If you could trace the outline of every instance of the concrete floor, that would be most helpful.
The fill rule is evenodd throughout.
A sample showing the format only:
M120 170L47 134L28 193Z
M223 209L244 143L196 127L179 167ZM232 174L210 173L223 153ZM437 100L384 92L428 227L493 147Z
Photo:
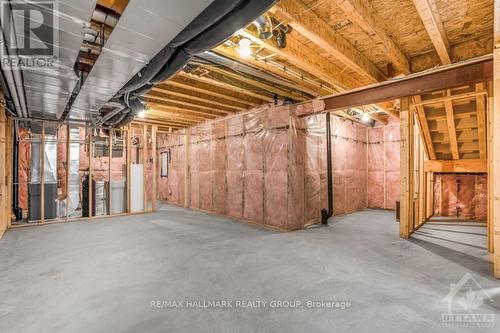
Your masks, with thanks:
M280 233L176 207L165 206L158 213L101 220L92 223L82 222L17 229L8 232L0 243L0 332L342 332L498 332L500 324L500 281L491 278L484 242L484 227L463 227L440 223L424 226L410 242L397 238L398 225L394 220L393 213L384 211L365 211L332 219L329 227L315 227L294 233ZM492 329L476 329L442 326L441 315L447 312L447 305L442 301L448 292L450 284L458 282L466 272L470 272L493 299L481 307L479 313L496 313L496 327ZM150 302L156 300L233 300L233 308L214 309L154 308ZM350 301L350 309L307 309L307 301ZM236 300L268 301L267 306L258 308L236 308ZM301 301L300 308L278 308L280 300Z

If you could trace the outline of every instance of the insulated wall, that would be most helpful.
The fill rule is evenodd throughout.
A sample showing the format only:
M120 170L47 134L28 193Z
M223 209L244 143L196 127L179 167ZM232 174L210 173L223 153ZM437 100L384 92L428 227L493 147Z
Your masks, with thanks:
M161 200L183 205L187 196L187 206L193 208L273 227L283 230L294 230L319 221L321 209L327 208L326 118L324 114L300 118L295 115L295 105L265 108L189 128L186 148L183 132L159 134L160 162L164 153L169 157L168 170L158 180L158 195ZM338 215L366 208L367 186L367 158L366 127L332 115L331 122L335 205L334 213ZM186 187L188 192L186 197L182 191Z
M398 119L390 117L388 125L382 126L378 126L368 129L368 208L378 208L395 210L400 194L400 125Z
M486 220L487 216L487 175L483 174L434 174L434 216L451 217L462 219L481 220Z

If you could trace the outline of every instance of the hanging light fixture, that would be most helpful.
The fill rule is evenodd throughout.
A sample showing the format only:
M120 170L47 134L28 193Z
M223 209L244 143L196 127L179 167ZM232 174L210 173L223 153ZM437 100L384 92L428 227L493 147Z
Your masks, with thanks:
M251 40L247 38L241 38L238 42L238 54L243 58L248 58L252 56L251 44L252 44Z

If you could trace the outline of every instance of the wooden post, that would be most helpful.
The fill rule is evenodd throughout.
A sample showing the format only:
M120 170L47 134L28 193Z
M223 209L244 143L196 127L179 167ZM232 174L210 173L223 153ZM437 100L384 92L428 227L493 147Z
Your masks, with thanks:
M401 139L401 143L400 147L401 151L401 171L400 184L401 188L400 201L400 237L407 239L410 237L410 228L413 224L414 209L413 208L413 198L414 190L413 186L414 178L414 159L412 155L413 150L414 132L414 119L413 114L410 108L410 102L408 97L406 97L401 99L401 109L400 116L401 120L400 125Z
M152 163L153 167L152 178L152 210L155 211L157 210L157 180L158 182L157 163L158 160L157 155L157 134L158 126L156 125L152 125L152 159L153 159Z
M493 92L493 82L488 82L487 87L488 92L487 115L487 150L488 165L487 188L487 245L488 251L492 254L494 251L493 222L493 157L492 159L493 153L492 147L493 137L493 107L494 103Z
M185 171L184 178L184 207L188 208L190 204L190 192L191 188L190 183L191 178L190 175L190 139L189 128L187 128L186 130L185 128L184 143L184 173Z
M92 128L88 128L90 132L88 135L89 153L89 190L88 188L89 196L88 200L89 206L88 205L89 212L89 221L91 221L93 216L93 204L94 206L92 194L93 196L93 158L94 154L93 145L93 141L92 139L93 135Z
M491 209L493 209L493 243L494 252L493 256L494 270L494 276L500 279L500 0L494 0L494 46L493 50L494 60L494 72L493 89L494 101L493 110L491 110L492 132L493 137L491 155L492 161L491 170L492 190L493 200Z
M425 154L424 143L421 137L419 139L419 164L418 168L419 172L419 190L418 194L419 206L419 216L418 225L422 225L426 220L426 176L424 170L424 164Z
M107 200L107 208L108 214L106 215L112 215L111 206L112 195L111 184L112 179L111 174L112 155L113 147L113 138L115 135L115 131L114 129L110 129L109 134L108 145L109 155L108 160L109 158L108 169L108 182L107 195L108 193Z
M131 175L131 125L129 125L127 129L126 136L126 191L126 211L129 215L131 212L131 204L130 200L131 196Z
M147 205L147 200L146 189L147 179L146 174L147 170L146 169L147 165L148 153L147 132L148 128L147 124L144 124L143 127L143 140L142 138L143 144L142 156L143 172L143 211L145 212L148 210Z
M40 200L41 204L40 208L41 216L41 223L45 223L45 193L44 189L45 181L44 173L45 169L45 123L42 122L42 128L40 140L40 171L41 179L40 186L41 184L40 191L41 195Z
M71 156L70 152L71 142L70 138L71 132L71 127L69 123L67 124L66 151L66 203L66 209L65 220L68 221L69 217L69 211L68 206L70 198L69 197L70 175L70 160Z
M7 217L5 213L6 212L5 208L7 204L6 185L5 179L6 180L5 164L6 158L6 118L5 111L4 107L0 105L0 163L2 163L0 170L0 240L5 232L7 228ZM0 98L3 99L3 96L0 90Z

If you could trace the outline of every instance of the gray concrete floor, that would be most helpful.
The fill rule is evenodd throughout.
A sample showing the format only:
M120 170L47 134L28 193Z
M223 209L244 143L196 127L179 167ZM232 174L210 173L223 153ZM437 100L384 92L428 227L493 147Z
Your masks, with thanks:
M317 332L498 332L500 325L500 281L492 279L484 243L486 238L484 227L464 227L441 223L425 225L411 241L399 239L393 213L384 211L366 211L331 219L329 227L315 227L292 233L280 233L177 207L165 206L157 213L101 220L90 223L82 222L17 229L8 232L0 243L0 332ZM480 307L479 313L495 313L496 327L492 329L444 327L440 315L447 312L447 306L443 299L449 291L450 284L458 282L466 272L470 272L493 299ZM232 308L215 309L153 308L150 303L156 300L233 300ZM307 301L350 301L350 309L312 309L307 307ZM265 307L244 309L236 307L236 300L268 301ZM301 301L299 308L278 308L280 300Z

